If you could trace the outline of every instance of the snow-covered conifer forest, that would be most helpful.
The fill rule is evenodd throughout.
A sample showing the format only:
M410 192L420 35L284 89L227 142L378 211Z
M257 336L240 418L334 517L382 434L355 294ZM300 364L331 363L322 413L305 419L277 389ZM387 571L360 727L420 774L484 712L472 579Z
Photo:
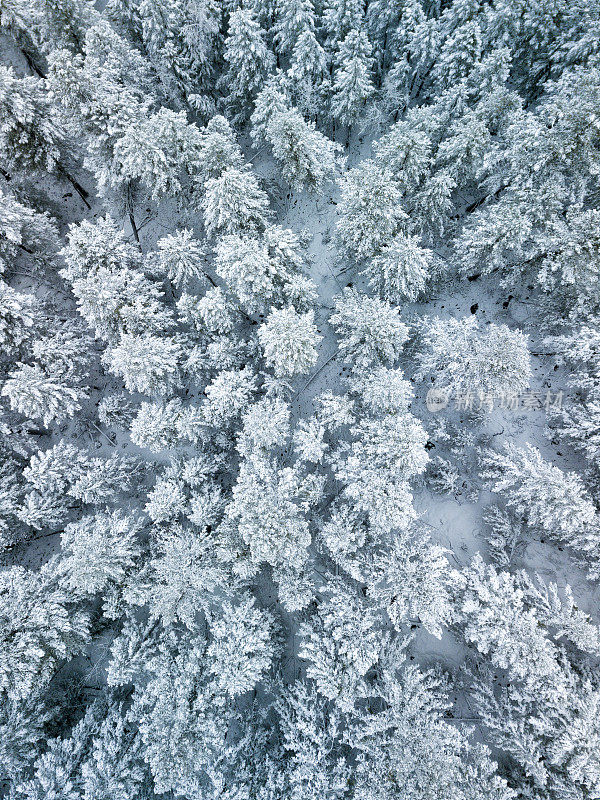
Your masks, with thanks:
M0 797L23 800L600 800L600 0L0 0Z

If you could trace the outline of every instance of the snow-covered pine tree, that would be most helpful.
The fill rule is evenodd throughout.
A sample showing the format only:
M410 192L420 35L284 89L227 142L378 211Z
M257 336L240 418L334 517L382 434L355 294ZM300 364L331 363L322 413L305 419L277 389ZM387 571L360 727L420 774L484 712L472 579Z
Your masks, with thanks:
M99 195L129 212L133 211L132 189L115 156L115 148L123 135L135 125L141 125L147 118L153 97L148 93L151 84L145 64L139 53L131 49L104 20L86 31L84 56L74 56L65 50L55 50L48 56L49 68L47 83L50 97L60 108L68 133L75 139L85 143L84 164L96 178ZM148 186L150 193L155 187Z
M179 523L170 523L153 529L152 555L142 573L125 590L125 597L133 607L147 606L151 623L159 621L162 626L167 627L182 624L190 631L196 631L204 625L207 613L215 603L215 596L224 592L228 594L232 588L222 560L218 558L216 537L205 526L199 530Z
M202 207L204 214L204 224L209 237L216 234L223 235L263 229L269 215L267 195L260 187L254 175L246 165L244 168L229 167L218 177L210 178L205 184L205 194L202 200Z
M174 398L165 403L153 402L142 402L137 414L131 422L130 433L132 442L140 448L147 448L153 452L160 452L164 450L175 448L183 437L180 429L184 411L180 398Z
M383 299L393 303L400 303L406 300L415 301L423 291L435 268L434 254L429 249L422 247L418 237L407 235L400 230L389 243L383 246L381 250L366 266L364 273L368 278L370 285L374 287Z
M217 242L215 265L216 272L248 311L252 313L266 310L277 296L277 290L272 277L271 261L266 246L254 237L243 237L238 236L224 236Z
M222 76L221 85L227 96L228 102L238 121L243 122L249 115L247 101L253 99L261 88L264 80L273 68L275 60L273 53L266 47L264 32L256 20L252 10L248 8L239 8L230 15L227 37L225 41L223 57L229 66L227 72Z
M273 116L286 111L290 109L290 101L281 73L278 71L269 77L265 84L258 94L254 103L254 109L250 118L252 142L256 148L268 141L267 134L267 128Z
M407 215L401 206L402 189L389 170L382 168L370 160L364 160L360 165L348 171L341 180L341 197L338 209L339 217L336 227L337 237L344 253L359 261L369 259L378 253L383 246L389 244L394 235L400 231Z
M282 175L294 190L299 191L305 189L315 193L321 193L325 181L332 179L338 163L338 154L341 148L337 143L332 142L316 129L314 123L306 122L295 108L272 114L266 127L265 136L272 148L274 157L280 162Z
M214 115L201 132L202 136L199 151L196 155L196 166L197 170L196 181L202 189L205 182L210 178L219 178L225 170L231 167L239 170L243 167L244 161L242 153L231 126L225 117L218 115Z
M7 398L12 409L28 417L41 419L46 426L53 421L61 422L74 416L77 411L81 409L83 400L88 396L84 388L75 388L62 382L59 376L55 377L37 365L31 366L20 362L9 374L1 389L2 396Z
M371 47L366 33L362 30L351 30L341 43L336 59L337 68L334 74L331 101L331 112L334 118L340 121L344 125L350 126L356 123L365 109L366 104L375 90L371 75L372 68Z
M256 386L255 376L251 368L247 366L240 370L224 370L218 373L205 389L206 401L202 407L203 417L208 424L218 427L230 426L237 422L249 403Z
M0 281L0 289L1 307L0 316L0 350L3 356L13 358L26 355L28 349L32 346L36 336L40 336L43 319L43 312L41 304L37 298L29 293L17 292L4 281Z
M214 0L178 0L168 3L163 0L147 0L131 3L126 0L110 0L107 8L111 18L119 23L148 56L163 85L165 93L174 94L181 101L185 100L205 117L214 112L215 105L210 86L220 35L222 10Z
M46 213L39 212L17 200L12 195L0 190L0 271L4 272L6 268L17 264L20 259L26 259L36 265L54 266L60 243L56 222Z
M518 395L526 389L531 378L530 356L526 336L518 330L512 330L505 325L490 324L483 333L479 331L479 325L475 316L444 320L436 318L426 320L421 327L422 348L417 356L420 365L417 378L422 379L429 375L438 388L459 396L469 392L474 396L480 394L498 398Z
M411 619L418 618L427 631L440 639L444 629L453 620L453 578L444 548L434 544L426 531L416 526L414 528L399 532L393 536L390 546L377 554L369 568L368 583L368 595L385 610L397 631L405 630Z
M191 281L199 279L204 275L204 265L206 257L206 253L200 242L194 238L193 232L185 228L161 238L157 243L157 249L148 258L149 266L152 272L158 276L164 277L179 289L185 288Z
M363 26L364 5L361 0L325 0L322 16L322 24L325 37L326 48L330 54L335 53L339 48L343 40L353 31L359 30Z
M303 567L308 557L307 549L311 541L309 527L296 501L293 483L289 470L279 469L271 459L254 457L243 461L232 495L232 500L225 513L234 526L238 542L232 541L228 557L238 561L231 566L241 575L255 575L260 565L266 562L276 568L290 568L298 571Z
M84 796L90 800L96 800L118 798L120 794L135 792L139 797L148 791L151 782L148 767L144 760L141 740L134 728L127 721L124 706L113 703L95 732L87 759L81 767L81 776Z
M335 299L335 312L330 318L330 322L339 338L338 346L346 362L357 370L365 370L381 364L391 366L396 362L409 335L407 326L402 322L396 308L384 301L369 297L352 288L347 288L342 295Z
M274 26L274 42L278 52L282 54L290 54L294 49L300 36L306 31L314 32L315 26L315 12L312 0L293 0L289 3L278 0L275 4L276 16L276 22Z
M0 641L2 645L0 653L0 697L27 698L48 684L60 662L82 652L89 639L89 623L87 615L81 611L68 607L72 599L59 585L51 563L38 573L16 566L2 572L0 576Z
M291 96L299 110L304 114L314 118L319 114L326 105L330 90L330 78L327 66L327 56L314 31L307 28L298 36L292 51L286 77Z
M140 553L139 534L143 524L141 518L117 512L110 514L103 513L85 517L78 521L67 525L61 536L61 568L64 572L63 585L77 595L92 595L105 591L111 585L122 585L133 567Z
M367 708L356 711L347 739L358 752L356 775L358 792L367 797L393 796L397 786L404 786L414 800L424 800L439 790L445 794L455 792L464 797L487 797L494 800L514 800L516 794L497 773L497 767L485 746L471 743L463 731L445 718L449 708L447 689L442 680L431 672L423 672L411 665L400 670L398 665L407 657L393 646L385 659L380 682L370 692L384 700L383 709L374 713Z
M151 281L141 272L142 256L140 250L127 241L124 234L111 217L107 216L94 223L84 221L78 225L72 225L68 235L68 244L63 253L66 265L61 274L71 285L82 316L95 331L97 337L116 343L121 334L161 333L172 326L172 314L162 302L162 294L157 284Z
M255 599L242 595L235 606L226 600L218 614L211 615L209 622L211 640L207 650L207 658L210 665L209 672L213 676L217 689L234 698L251 690L258 684L271 665L275 650L273 636L274 619L270 613L255 607Z
M431 169L433 144L428 129L427 120L412 119L408 117L395 123L386 134L374 143L374 147L376 155L375 162L387 168L402 185L404 189L414 190Z
M42 3L34 0L29 9L29 21L33 23L33 28L36 42L44 52L60 48L66 48L75 53L82 51L87 30L99 21L100 15L88 0L48 0Z
M180 382L179 363L181 359L181 350L179 344L171 338L155 336L149 334L143 335L122 334L118 344L106 352L105 360L111 372L122 377L126 389L131 392L153 395L170 395Z
M377 663L387 638L381 627L381 623L372 605L340 580L332 578L321 589L316 613L306 622L300 625L300 643L299 656L307 662L306 676L314 680L320 694L332 701L343 711L349 712L366 689L365 676Z
M0 159L5 170L38 171L55 172L66 147L65 134L59 125L55 111L40 79L36 77L18 78L11 67L0 66L0 114L5 121L0 130Z
M314 683L298 680L291 686L282 686L276 702L276 707L283 739L283 745L287 755L285 772L286 790L291 800L316 800L324 796L334 800L342 800L351 777L351 770L342 746L342 714L317 691Z
M597 580L600 575L598 562L600 529L597 511L580 478L574 473L567 473L544 459L538 449L529 444L522 447L506 442L502 452L489 451L484 457L482 475L493 491L502 495L508 504L517 514L522 515L529 525L541 528L545 535L564 543L583 556L590 576Z
M197 173L196 162L202 147L202 135L197 126L189 123L185 112L175 112L162 107L158 112L140 120L134 120L133 124L126 127L114 147L114 156L118 171L113 180L116 185L122 184L134 191L137 184L142 187L146 195L157 201L165 197L182 197L185 187L184 175L192 176Z
M259 329L257 334L264 353L264 357L268 367L272 368L277 377L289 377L307 372L313 367L317 360L318 354L316 347L320 340L314 320L314 313L311 311L304 314L298 314L291 306L283 309L273 311Z

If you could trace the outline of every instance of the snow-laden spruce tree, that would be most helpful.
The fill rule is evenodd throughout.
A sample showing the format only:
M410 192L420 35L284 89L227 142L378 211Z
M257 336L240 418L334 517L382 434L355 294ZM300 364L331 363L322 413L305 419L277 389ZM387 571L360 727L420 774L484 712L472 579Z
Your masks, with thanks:
M596 295L594 236L588 238L581 226L593 219L593 210L584 205L589 186L580 182L584 171L596 168L597 154L591 144L592 129L584 122L597 101L599 78L597 69L578 68L565 71L557 81L549 82L535 111L518 109L510 116L499 146L487 154L486 185L488 192L497 194L497 201L478 209L465 224L457 242L457 250L466 270L481 267L486 270L500 268L509 280L525 273L541 283L543 288L561 295L566 309L575 315L582 307L589 307L590 294ZM581 252L581 258L572 258L573 249ZM574 186L580 199L573 205Z
M50 719L50 715L41 696L42 692L37 691L26 699L21 699L5 697L0 705L0 753L2 769L0 773L4 782L18 783L27 771L30 764L42 748L42 742L46 739L44 730Z
M422 86L428 76L434 58L439 47L438 21L432 18L428 19L421 3L417 0L410 0L402 5L399 24L396 30L386 32L387 51L390 57L390 66L383 78L382 104L389 111L399 108L406 109L411 93L416 84ZM376 9L384 6L383 18L389 6L384 3L374 3Z

